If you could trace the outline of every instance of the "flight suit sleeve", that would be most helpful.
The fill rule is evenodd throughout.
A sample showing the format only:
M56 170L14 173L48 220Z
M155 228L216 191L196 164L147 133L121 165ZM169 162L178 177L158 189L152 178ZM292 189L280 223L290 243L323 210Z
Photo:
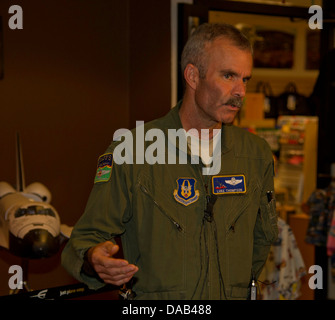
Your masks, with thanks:
M278 237L278 229L275 197L274 186L274 163L271 151L269 149L270 153L266 162L261 195L260 204L254 229L253 261L252 272L256 280L260 274L265 263L272 244Z
M98 289L105 285L100 278L92 276L89 276L82 271L85 253L89 248L107 240L113 241L113 237L120 235L125 232L125 222L130 219L131 209L130 211L131 195L126 164L119 165L113 162L109 176L109 167L104 167L105 176L102 178L96 178L84 212L74 227L71 236L62 253L62 264L67 271L78 280L88 285L89 289ZM112 154L110 147L105 154L109 155ZM99 168L99 163L98 161L97 176Z

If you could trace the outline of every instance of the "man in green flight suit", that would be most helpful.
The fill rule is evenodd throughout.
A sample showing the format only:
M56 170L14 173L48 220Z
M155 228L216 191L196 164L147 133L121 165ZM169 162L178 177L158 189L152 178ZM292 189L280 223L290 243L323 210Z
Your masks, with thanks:
M148 133L154 129L161 131L165 140L159 145L167 154L173 146L177 152L174 162L137 161L139 148L124 146L124 153L133 151L133 161L122 161L119 149L121 141L114 141L99 159L95 182L84 213L75 226L70 239L62 254L62 264L72 275L92 288L98 289L107 283L119 286L131 283L137 299L248 299L250 295L250 283L257 280L265 262L271 245L278 235L273 182L273 157L268 145L263 139L231 124L241 108L252 69L252 49L248 40L235 27L225 24L202 24L190 37L183 51L181 62L185 85L184 97L166 116L143 125L144 132ZM124 260L113 257L119 249L114 240L115 236L121 236ZM183 128L184 136L180 135L178 141L171 141L171 129L179 130ZM194 147L194 142L210 146L211 154L207 158L201 147ZM136 144L140 139L137 128L131 132ZM142 141L144 148L149 148L152 142ZM213 164L212 170L205 171L211 159ZM183 138L187 143L186 151L181 147ZM183 155L186 162L179 161Z

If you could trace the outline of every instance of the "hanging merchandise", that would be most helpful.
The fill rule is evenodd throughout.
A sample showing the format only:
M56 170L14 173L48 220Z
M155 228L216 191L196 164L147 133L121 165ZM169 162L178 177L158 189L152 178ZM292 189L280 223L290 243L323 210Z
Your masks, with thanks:
M327 252L328 256L330 256L335 255L335 209L332 214L332 220L327 240Z
M318 189L313 192L309 198L306 204L303 204L303 211L310 215L310 219L305 240L308 243L327 248L327 254L330 258L332 275L335 282L335 164L332 164L331 169L332 182L330 184L326 189Z
M284 92L278 96L277 101L277 111L279 116L282 115L313 115L311 109L309 98L303 95L298 93L295 83L290 82L286 87Z
M272 88L269 82L265 82L261 81L257 83L256 90L257 93L263 93L264 95L264 117L267 118L277 118L278 114L277 109L277 98L273 93Z
M334 283L335 281L335 209L333 210L332 211L332 215L331 222L328 234L327 242L326 247L327 245L327 254L330 258L330 261L331 275ZM331 175L332 181L330 185L334 188L335 188L335 163L332 163L331 168Z
M278 221L278 225L279 235L277 241L272 245L265 265L259 278L261 298L263 300L296 300L301 294L300 288L301 286L301 279L306 273L305 265L300 251L297 245L296 240L291 228L283 219L279 218Z
M327 246L328 237L333 218L333 214L335 210L335 162L331 166L331 174L332 180L328 187L324 189L318 189L313 192L310 196L308 200L303 206L303 211L308 214L309 214L310 218L309 224L306 236L306 242L319 246Z
M334 199L335 193L335 189L329 187L326 189L319 189L314 191L309 198L306 204L303 205L303 210L308 214L310 218L305 240L308 243L319 246L326 246L333 213L335 204Z

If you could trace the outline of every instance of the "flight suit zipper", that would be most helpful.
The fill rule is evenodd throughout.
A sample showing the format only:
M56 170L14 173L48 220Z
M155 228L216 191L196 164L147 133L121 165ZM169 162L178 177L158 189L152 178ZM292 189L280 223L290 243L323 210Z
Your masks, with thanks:
M147 189L147 188L140 184L140 188L153 202L163 214L164 215L170 220L177 229L178 231L182 232L184 231L180 224L177 222L168 214L166 212L162 207L151 195Z
M223 296L225 296L224 285L222 275L220 268L220 262L219 253L216 224L214 217L214 206L217 200L217 195L211 194L207 184L210 183L210 179L208 176L206 184L203 176L202 178L203 184L205 189L206 195L205 219L211 224L211 229L212 231L208 233L207 243L208 247L208 275L207 283L208 287L208 294L209 299L212 299L215 290L220 290L220 298L221 296L221 285L223 292ZM213 268L217 264L219 280L220 282L217 288L217 283L213 282L216 277L213 272L217 272ZM214 288L211 287L214 285Z
M206 198L205 204L205 208L204 210L205 214L204 219L210 224L213 220L213 214L212 210L209 209L211 198L208 187L208 176L207 178L207 182L205 182L205 180L202 174L201 173L202 181L204 186L205 192L205 200ZM212 242L211 239L211 233L209 233L207 239L207 250L206 250L208 262L208 271L207 276L208 276L207 280L208 292L208 297L210 300L212 296L211 287L211 274L212 270L211 269L212 265L211 260L211 254L210 254Z

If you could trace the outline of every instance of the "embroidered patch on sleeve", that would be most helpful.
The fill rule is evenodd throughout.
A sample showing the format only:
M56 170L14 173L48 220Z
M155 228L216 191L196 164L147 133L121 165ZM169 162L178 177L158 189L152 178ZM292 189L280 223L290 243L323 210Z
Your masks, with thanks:
M226 194L232 194L245 193L246 191L245 176L243 175L229 175L225 176L213 176L212 179L212 185L213 191L212 189L213 194L219 195Z
M106 182L110 179L112 171L113 161L113 154L111 153L106 153L108 154L104 154L99 157L98 162L96 174L95 178L94 183L101 182Z

